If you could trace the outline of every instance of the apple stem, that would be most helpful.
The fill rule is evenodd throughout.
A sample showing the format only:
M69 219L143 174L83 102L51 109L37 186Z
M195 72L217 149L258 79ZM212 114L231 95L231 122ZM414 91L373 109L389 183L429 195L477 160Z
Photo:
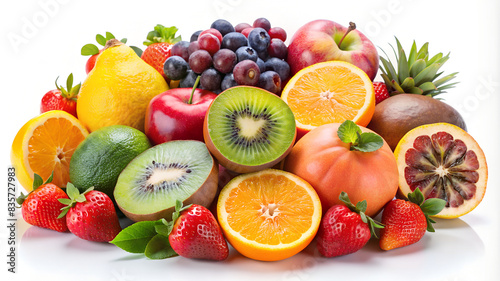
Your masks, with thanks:
M199 83L200 79L201 76L199 74L196 80L192 89L192 90L189 101L188 100L188 104L192 104L192 100L193 100L194 93Z
M349 22L349 26L347 30L341 39L338 44L339 47L339 49L344 39L347 35L347 34L351 32L351 31L356 29L356 26L354 22Z

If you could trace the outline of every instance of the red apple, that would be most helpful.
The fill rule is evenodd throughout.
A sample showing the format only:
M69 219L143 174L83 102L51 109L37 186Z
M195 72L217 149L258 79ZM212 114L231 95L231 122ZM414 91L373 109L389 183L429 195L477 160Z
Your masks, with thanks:
M368 38L359 31L355 29L355 24L351 22L348 28L329 20L316 20L310 22L299 28L292 38L288 48L288 52L287 61L290 66L292 75L296 73L300 70L310 65L321 62L335 60L345 61L353 64L365 71L372 81L375 77L377 73L379 64L379 57L375 46Z
M193 94L191 103L189 103L193 89L189 88L175 88L158 95L152 99L146 111L145 132L152 143L157 144L173 140L195 140L204 141L203 136L203 124L206 113L211 103L217 95L211 91L196 89Z

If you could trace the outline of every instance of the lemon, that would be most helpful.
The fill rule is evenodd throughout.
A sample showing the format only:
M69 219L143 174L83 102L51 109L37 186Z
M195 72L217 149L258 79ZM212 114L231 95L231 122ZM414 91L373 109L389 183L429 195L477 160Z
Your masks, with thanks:
M150 101L153 97L170 89L160 73L144 61L129 47L117 40L113 39L108 41L104 50L98 57L94 68L81 86L77 104L77 116L91 132L105 126L116 125L127 125L144 132L145 112Z
M119 175L131 160L144 151L151 147L150 143L145 134L138 130L129 126L121 125L112 125L97 130L89 134L85 140L77 147L72 156L69 168L69 175L72 183L81 190L85 190L93 186L95 190L101 191L107 194L112 198L115 185Z

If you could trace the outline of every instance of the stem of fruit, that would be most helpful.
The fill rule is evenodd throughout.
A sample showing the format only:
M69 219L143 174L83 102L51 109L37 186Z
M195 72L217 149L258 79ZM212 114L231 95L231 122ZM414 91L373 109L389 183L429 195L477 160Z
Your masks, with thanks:
M347 34L351 32L351 31L356 29L356 27L355 23L351 22L349 22L349 26L347 30L341 39L338 44L339 47L339 49L344 39L347 35Z
M192 104L192 100L193 100L194 93L199 83L200 79L201 76L199 74L196 80L192 89L192 90L189 101L188 100L188 104Z

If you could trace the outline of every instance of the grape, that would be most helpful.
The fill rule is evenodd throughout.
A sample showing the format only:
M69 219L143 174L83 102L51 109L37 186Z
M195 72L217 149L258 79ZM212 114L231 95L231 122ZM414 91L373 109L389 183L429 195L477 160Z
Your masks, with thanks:
M172 80L180 80L186 77L189 66L187 62L181 57L176 55L167 58L164 64L164 72L167 77Z
M266 71L262 73L261 72L257 86L270 92L277 94L281 91L281 79L278 73L277 73L273 71Z
M234 79L239 85L256 86L259 80L260 75L260 71L258 66L255 61L249 60L243 60L235 65L233 71Z
M286 32L283 28L279 27L272 27L268 32L268 33L272 39L275 38L281 39L284 43L286 40L287 36Z
M233 69L237 62L237 58L236 54L232 51L228 49L221 49L213 55L213 64L215 69L222 73L228 73L232 72Z
M245 46L246 47L241 47L236 50L236 54L239 62L243 61L249 59L247 60L257 61L258 57L258 55L256 51L253 48Z
M272 57L274 58L271 58L265 62L266 70L266 71L270 70L274 71L278 73L281 79L281 81L285 81L289 78L290 72L290 67L286 61L276 58Z
M198 40L199 35L202 31L203 30L199 30L195 32L191 35L190 40L190 42L193 42Z
M255 20L253 24L253 27L263 28L264 30L269 31L271 27L271 23L265 18L259 18Z
M222 19L218 19L211 24L211 28L217 29L222 35L223 36L226 34L230 32L234 32L235 30L231 23L226 20Z
M179 56L181 57L187 62L189 58L189 52L188 47L189 49L190 42L184 41L179 41L172 46L171 51L171 56Z
M239 48L243 46L247 46L248 45L248 41L246 37L242 34L237 32L230 32L224 36L222 40L221 47L222 48L231 49L229 50L235 51Z
M262 73L266 71L266 68L264 60L263 60L260 58L258 58L256 62L259 67L260 72Z
M239 24L238 24L234 27L236 32L237 32L241 33L242 31L243 30L247 28L251 28L252 26L250 24L246 23L241 23Z
M233 87L238 86L238 83L235 81L233 73L229 73L225 75L221 83L221 90L223 91L229 88Z
M243 29L241 32L244 36L248 38L249 34L254 28L253 27L250 27Z
M192 71L196 73L200 74L207 69L212 66L213 61L211 55L205 50L197 50L190 55L189 60L189 65Z
M191 70L188 70L187 73L186 77L180 80L179 87L182 88L193 88L194 85L198 76L199 75L195 73ZM198 85L198 89L200 86L201 85Z
M200 81L202 88L210 91L214 91L220 89L221 85L221 81L222 79L221 75L218 71L213 68L208 68L201 74Z
M249 45L258 52L266 51L270 43L270 39L269 35L266 30L262 28L256 27L258 28L255 28L249 33L248 37Z
M281 59L285 59L287 56L287 47L284 42L280 39L276 38L272 38L269 46L267 50L269 54L271 57L275 57Z
M215 36L219 39L219 42L222 42L222 38L223 38L222 34L217 30L213 28L211 28L206 30L205 30L201 32L199 36L203 36L202 35L207 33L211 34Z
M206 33L199 36L198 40L198 44L199 42L200 49L205 50L211 55L215 54L220 48L220 43L218 38L214 35L209 33Z
M194 42L190 42L190 44L188 48L188 54L189 56L194 52L201 49L200 48L198 41L192 41Z

